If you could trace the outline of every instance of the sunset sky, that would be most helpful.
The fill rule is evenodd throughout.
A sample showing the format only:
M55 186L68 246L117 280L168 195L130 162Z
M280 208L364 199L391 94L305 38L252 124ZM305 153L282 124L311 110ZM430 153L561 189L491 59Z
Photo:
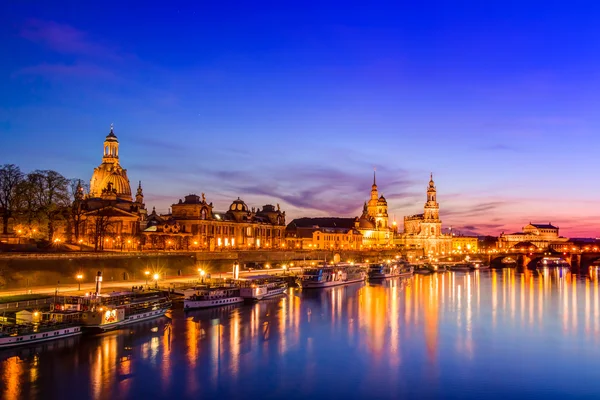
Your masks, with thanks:
M112 122L121 145L120 158L134 187L142 179L148 208L163 212L185 194L202 192L222 211L239 195L250 207L279 203L290 219L301 216L357 216L369 194L374 167L380 189L400 226L403 216L422 212L430 172L434 173L444 226L466 233L493 234L516 231L531 221L558 225L566 237L598 236L600 188L597 180L600 116L600 33L597 7L591 2L458 1L336 2L246 2L247 7L230 2L99 2L95 4L79 1L43 2L18 1L3 5L0 14L0 41L4 55L0 64L0 164L15 163L24 170L55 169L68 177L89 180L102 155L102 143Z

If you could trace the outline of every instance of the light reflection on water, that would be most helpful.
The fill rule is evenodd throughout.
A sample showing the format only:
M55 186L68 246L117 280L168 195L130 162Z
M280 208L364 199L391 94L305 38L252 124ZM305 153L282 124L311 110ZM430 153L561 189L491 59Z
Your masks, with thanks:
M32 348L0 352L0 388L4 398L83 398L106 399L131 398L192 398L221 396L225 398L302 398L314 395L353 398L443 397L450 398L496 398L532 394L592 396L600 391L600 380L596 375L600 335L600 309L597 274L593 271L583 277L576 277L566 270L518 271L497 270L439 274L303 292L292 288L286 296L249 305L236 305L187 313L179 310L172 311L171 317L139 324L128 329L97 336L73 338Z

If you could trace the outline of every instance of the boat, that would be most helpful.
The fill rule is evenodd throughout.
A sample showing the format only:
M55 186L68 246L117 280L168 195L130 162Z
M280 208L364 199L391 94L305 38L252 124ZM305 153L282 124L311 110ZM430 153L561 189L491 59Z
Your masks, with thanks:
M106 331L120 328L127 325L160 317L164 315L171 307L172 303L169 297L159 292L150 291L148 292L115 292L107 294L98 295L88 299L82 299L84 310L81 316L82 325L85 330L97 331Z
M570 268L570 264L564 259L560 257L544 257L542 260L538 261L536 267L539 268Z
M414 269L412 266L399 263L373 263L368 265L368 279L371 280L382 279L394 277L403 277L412 276Z
M471 268L470 264L466 263L459 263L452 265L448 266L449 270L452 271L470 271L471 269Z
M490 265L483 262L484 261L478 260L471 260L469 264L470 268L474 270L489 269L490 267Z
M240 285L240 295L243 299L252 301L253 300L261 300L283 294L287 290L288 286L286 281L278 277L266 274L264 275L246 276L239 279Z
M82 334L82 325L80 319L82 313L76 310L43 312L23 310L16 313L15 321L0 324L0 349L9 348L60 339L80 335Z
M337 265L323 265L315 267L305 268L301 276L297 279L297 283L302 289L319 288L329 287L364 281L367 275L364 266L360 265L353 265L339 264Z
M240 291L240 287L236 285L226 285L228 286L210 287L201 287L184 290L184 310L215 307L244 302L244 297L241 296Z

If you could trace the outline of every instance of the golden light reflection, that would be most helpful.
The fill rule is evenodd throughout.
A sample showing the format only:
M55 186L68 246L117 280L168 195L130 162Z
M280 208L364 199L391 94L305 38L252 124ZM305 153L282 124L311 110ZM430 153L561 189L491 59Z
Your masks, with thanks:
M16 399L24 397L21 390L21 380L24 373L24 364L20 361L18 357L11 357L2 364L3 368L3 374L1 383L2 383L4 395L7 399Z
M103 388L112 386L115 380L118 350L118 337L114 335L104 337L100 345L97 349L95 353L90 354L91 359L90 361L91 367L90 369L93 398L97 399L106 396L106 392L103 392Z

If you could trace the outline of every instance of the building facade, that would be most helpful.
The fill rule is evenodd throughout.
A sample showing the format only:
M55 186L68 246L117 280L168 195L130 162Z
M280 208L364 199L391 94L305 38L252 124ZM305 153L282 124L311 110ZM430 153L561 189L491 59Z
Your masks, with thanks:
M452 236L452 242L451 240L452 249L452 253L476 253L479 251L478 244L478 238L473 236Z
M379 195L375 172L373 178L373 183L371 188L370 199L364 203L362 213L355 227L362 235L362 242L363 248L375 248L388 247L393 244L394 234L394 229L390 228L389 223L388 206L387 201L383 195Z
M547 249L562 250L564 246L569 244L569 239L559 235L559 228L550 223L546 224L534 224L530 223L523 227L521 232L509 234L502 233L498 239L498 248L502 250L518 250L526 248L530 250L543 250Z
M426 202L424 206L424 213L410 216L404 217L404 232L393 242L399 247L404 250L423 249L424 255L433 257L450 254L452 249L452 235L442 234L442 222L439 217L439 204L437 201L437 191L431 174L426 196Z
M256 249L285 248L285 212L270 204L263 206L262 209L248 207L244 201L239 198L231 203L227 210L223 212L214 211L212 202L207 202L203 192L202 196L191 194L172 205L170 214L158 215L154 209L148 218L147 228L142 232L144 239L144 249L187 250L198 250L245 249L249 250Z
M363 246L363 238L361 233L356 227L358 220L355 218L300 218L292 221L286 228L286 235L287 247L291 249L314 250L360 250Z
M78 185L72 212L77 215L79 220L74 228L77 233L78 243L92 246L96 249L117 249L126 250L138 248L140 231L144 228L147 214L145 208L143 191L140 181L137 190L135 199L132 198L131 188L126 169L122 168L119 159L119 143L111 124L110 133L106 136L103 147L102 164L95 168L90 181L90 192L86 195L82 186Z

